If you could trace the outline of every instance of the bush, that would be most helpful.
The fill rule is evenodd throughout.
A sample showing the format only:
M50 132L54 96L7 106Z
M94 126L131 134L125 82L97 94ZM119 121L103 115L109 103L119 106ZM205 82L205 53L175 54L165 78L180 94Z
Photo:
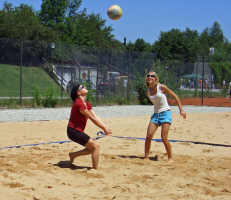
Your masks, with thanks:
M33 94L32 92L33 100L33 106L35 107L36 106L40 106L42 102L42 100L41 93L38 87L36 86L34 86L33 89Z
M54 88L52 87L46 90L44 94L41 94L40 89L38 87L34 86L33 89L33 105L34 107L38 106L42 106L41 105L45 107L55 107L57 105L58 101L57 97L55 95Z
M116 100L116 101L118 104L119 105L123 105L127 104L127 98L123 97L118 97Z
M143 78L138 74L136 74L135 83L135 91L137 92L138 96L138 100L141 105L145 105L150 104L150 102L146 95L146 89L147 89L144 78Z
M228 89L227 88L223 88L220 93L221 93L221 96L226 97L228 93Z
M45 107L55 107L55 105L56 105L58 101L54 94L54 90L52 86L51 88L50 88L46 91L43 99L42 100L42 105Z
M87 99L90 103L91 101L91 103L94 107L96 104L96 90L94 89L89 89L88 92Z
M231 76L231 63L229 62L212 62L214 63L209 63L214 75L215 75L215 84L221 85L219 84L221 84L223 80L229 81Z

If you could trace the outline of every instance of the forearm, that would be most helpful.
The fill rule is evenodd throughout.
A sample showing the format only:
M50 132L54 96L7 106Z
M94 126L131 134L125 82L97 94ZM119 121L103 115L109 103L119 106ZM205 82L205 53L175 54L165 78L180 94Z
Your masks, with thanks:
M90 117L90 120L97 126L103 130L107 129L106 128L106 126L101 120L94 116Z
M185 120L186 118L186 114L183 110L182 106L181 101L177 95L171 90L166 87L165 88L165 89L167 92L169 94L174 98L177 103L180 113L181 117L182 115Z
M186 114L183 109L182 106L180 99L176 96L176 100L179 108L180 114L185 120L186 118Z
M96 125L98 126L97 124L99 124L106 126L101 119L97 116L93 110L89 110L89 111L91 114L91 118L97 123ZM101 128L101 127L100 126L100 128Z
M175 99L176 101L180 112L183 110L181 101L180 100L178 96L175 96Z

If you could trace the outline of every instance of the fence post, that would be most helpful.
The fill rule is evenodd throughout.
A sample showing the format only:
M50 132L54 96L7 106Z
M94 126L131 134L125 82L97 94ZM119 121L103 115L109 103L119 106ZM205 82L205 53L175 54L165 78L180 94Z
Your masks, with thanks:
M127 70L128 75L127 82L127 102L129 102L130 96L129 97L130 91L129 92L130 86L129 88L130 84L130 79L129 81L130 73L130 49L128 48L127 52L128 50L128 70L127 68L128 72Z
M64 85L63 81L64 83L63 74L63 69L64 69L63 67L61 74L61 100L63 97L63 83Z
M203 63L202 70L202 107L204 103L203 99L204 101L204 65L205 61L205 57L203 54L202 59L202 65Z
M20 47L21 47L20 50L20 70L19 77L20 75L19 82L20 87L19 96L19 103L22 104L22 73L23 59L23 40L21 40Z

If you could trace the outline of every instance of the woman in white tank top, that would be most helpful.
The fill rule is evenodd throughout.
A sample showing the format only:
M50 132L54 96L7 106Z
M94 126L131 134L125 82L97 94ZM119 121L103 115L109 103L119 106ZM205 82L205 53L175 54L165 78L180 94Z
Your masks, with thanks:
M156 73L154 72L149 72L146 76L146 84L148 89L147 90L146 94L150 101L153 103L154 107L154 114L152 115L148 126L146 139L145 142L145 158L146 160L149 156L149 155L151 144L152 139L159 125L160 127L161 125L161 137L168 155L168 160L172 160L172 155L171 146L168 140L168 134L170 126L172 122L172 114L165 94L167 94L171 96L175 99L177 103L179 108L180 114L185 120L187 114L183 111L181 102L177 95L170 89L165 85L159 83L159 79Z

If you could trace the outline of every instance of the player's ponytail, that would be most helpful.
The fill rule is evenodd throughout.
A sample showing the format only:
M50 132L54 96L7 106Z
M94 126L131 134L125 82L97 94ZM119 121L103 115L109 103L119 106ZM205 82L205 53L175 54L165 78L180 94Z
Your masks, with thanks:
M80 84L76 84L78 85L74 85L72 88L71 93L71 98L74 103L75 101L78 97L77 92L79 88Z

